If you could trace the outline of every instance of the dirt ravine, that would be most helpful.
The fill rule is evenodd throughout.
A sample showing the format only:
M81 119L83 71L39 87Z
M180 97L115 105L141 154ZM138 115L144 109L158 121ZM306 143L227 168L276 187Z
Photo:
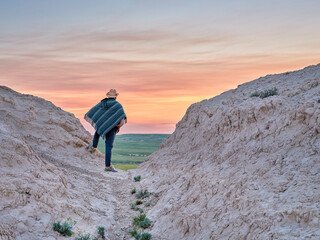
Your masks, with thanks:
M106 239L114 240L119 239L129 239L127 232L131 225L132 219L138 213L130 209L130 203L136 201L135 196L130 193L133 187L139 188L140 183L134 182L130 172L120 170L116 173L104 172L104 155L98 151L93 154L89 152L87 147L92 140L91 134L84 129L79 120L72 114L64 111L50 102L37 97L18 93L4 86L0 86L0 192L1 196L0 207L0 239L19 239L23 240L38 239L44 240L66 239L52 230L52 224L57 221L64 221L70 218L78 223L73 227L74 232L90 233L94 237L97 226L104 226L106 230Z
M97 169L90 166L89 162L86 170L69 164L50 161L58 167L68 172L70 178L79 181L87 181L89 189L94 189L93 195L98 196L101 192L106 191L114 198L110 204L106 198L105 207L114 209L113 220L114 220L108 229L106 229L106 238L111 240L116 239L132 239L128 233L129 230L132 229L132 220L138 213L130 209L130 204L136 201L135 196L130 192L134 188L140 188L140 183L133 180L132 173L117 169L117 173L109 172L105 172L103 169L103 164ZM102 154L98 153L94 153L94 155L101 157ZM100 162L103 163L103 157ZM85 229L81 229L81 231L86 231Z
M320 64L296 71L266 76L241 85L218 96L191 105L173 133L161 144L160 148L133 171L112 173L104 172L104 157L100 152L90 153L87 147L92 138L73 114L64 111L50 102L37 97L18 93L4 86L0 87L0 240L16 239L21 240L57 240L67 239L52 230L52 223L70 218L78 222L73 230L95 235L97 226L105 226L107 240L131 239L127 232L131 227L132 219L140 213L131 209L129 205L137 200L131 190L135 187L137 191L144 189L155 193L143 201L152 203L150 207L142 207L153 223L149 231L153 240L212 240L229 239L250 240L279 239L283 240L320 239ZM258 92L270 93L275 87L279 93L262 98ZM134 182L133 177L141 174L141 182Z

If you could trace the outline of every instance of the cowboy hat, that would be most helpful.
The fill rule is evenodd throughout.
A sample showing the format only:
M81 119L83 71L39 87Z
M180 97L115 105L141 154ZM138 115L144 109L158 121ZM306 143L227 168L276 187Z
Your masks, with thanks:
M110 89L110 90L106 95L107 97L112 98L116 98L119 94L120 93L116 93L118 92L114 89Z

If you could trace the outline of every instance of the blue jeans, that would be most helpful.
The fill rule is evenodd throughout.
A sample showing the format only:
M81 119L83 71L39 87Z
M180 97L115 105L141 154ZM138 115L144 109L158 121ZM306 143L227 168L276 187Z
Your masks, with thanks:
M105 137L105 166L108 167L111 165L111 159L113 144L117 132L117 128L115 127L108 132ZM98 144L100 136L97 132L95 132L93 140L93 147L95 147L96 148Z

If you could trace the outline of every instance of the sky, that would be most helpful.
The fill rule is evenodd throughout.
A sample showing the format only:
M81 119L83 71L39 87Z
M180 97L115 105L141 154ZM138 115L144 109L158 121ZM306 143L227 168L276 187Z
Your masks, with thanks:
M259 0L182 0L119 0L115 1L101 0L27 0L0 0L0 85L8 86L16 91L35 95L46 99L65 110L74 113L92 134L94 129L83 119L84 114L93 106L99 102L111 88L117 89L120 94L117 100L123 105L128 118L128 124L123 127L120 133L173 133L176 124L183 116L192 103L211 98L237 86L265 75L301 69L320 62L320 0L271 0L267 1Z

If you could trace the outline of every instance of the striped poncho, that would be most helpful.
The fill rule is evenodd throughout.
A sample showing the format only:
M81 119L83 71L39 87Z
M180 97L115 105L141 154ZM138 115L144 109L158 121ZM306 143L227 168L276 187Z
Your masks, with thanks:
M105 140L105 135L112 129L119 124L122 119L127 117L126 116L126 115L121 104L114 99L110 98L105 98L99 103L93 107L85 114L84 119L90 123L101 137Z

